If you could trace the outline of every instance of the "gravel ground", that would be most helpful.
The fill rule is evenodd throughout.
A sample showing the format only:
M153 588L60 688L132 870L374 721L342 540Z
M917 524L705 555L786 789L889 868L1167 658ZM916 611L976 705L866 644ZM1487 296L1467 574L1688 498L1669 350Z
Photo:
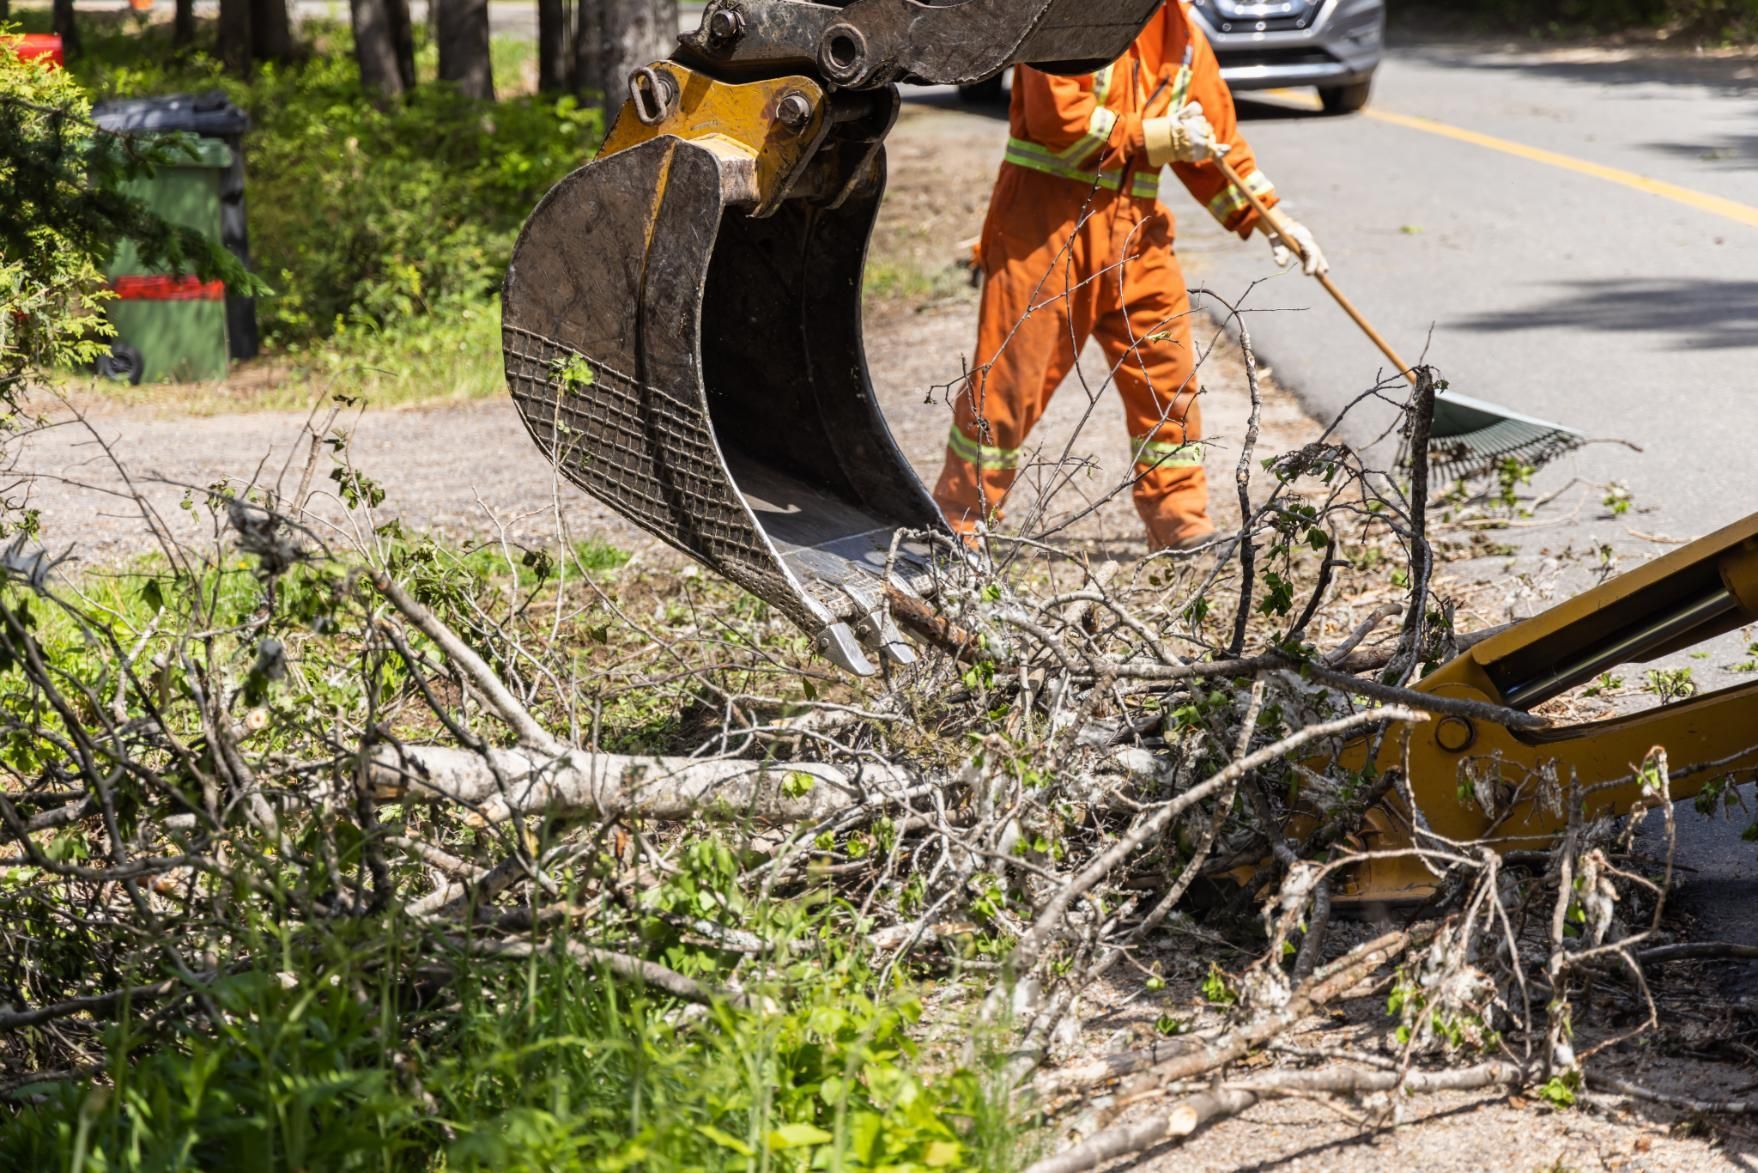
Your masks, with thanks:
M1447 1095L1408 1104L1399 1129L1373 1129L1317 1103L1292 1101L1267 1104L1134 1167L1158 1169L1680 1169L1752 1167L1751 1145L1743 1135L1674 1127L1670 1114L1545 1110L1529 1101L1498 1096ZM294 490L310 464L315 484L330 489L328 449L316 456L305 416L283 412L180 419L81 399L88 423L63 422L29 433L12 450L13 491L41 511L45 538L56 550L71 542L86 567L112 565L152 548L105 445L179 539L213 540L200 511L178 509L180 499L221 479ZM870 308L867 324L868 360L896 436L924 479L935 476L949 419L942 389L958 375L975 335L975 296L947 272L978 228L1006 124L932 103L912 101L891 141L893 178L874 251L934 291L926 304L885 301ZM407 529L466 537L553 541L559 519L574 539L595 536L625 548L656 551L657 544L553 475L504 399L464 405L361 413L343 420L353 464L379 482L387 495L372 521L396 518ZM1218 521L1236 515L1228 491L1248 408L1241 358L1223 345L1217 346L1202 368ZM1055 402L1036 438L1045 452L1057 451L1080 431L1073 447L1103 470L1088 483L1113 485L1127 471L1128 449L1116 407L1101 401L1082 431L1087 399L1072 381ZM1296 448L1317 433L1294 399L1266 379L1262 453ZM1672 1063L1664 1053L1645 1056L1647 1078L1674 1088L1739 1093L1744 1069ZM1080 526L1081 535L1125 554L1140 549L1139 525L1126 494L1119 494ZM328 494L318 497L317 519L336 539L361 540L362 530ZM1349 1020L1365 1031L1378 1012L1372 999L1350 1007ZM1090 1014L1137 992L1096 991ZM1506 582L1486 585L1505 604ZM1095 353L1087 355L1088 372L1103 371ZM1094 1035L1092 1049L1117 1045Z
M959 376L975 337L975 294L954 270L961 243L977 234L1006 127L1001 120L911 104L891 141L893 176L873 251L906 280L935 289L933 295L882 299L870 308L866 325L869 364L895 434L922 477L932 480L939 468L949 419L945 387ZM312 440L302 413L264 412L197 418L113 407L92 394L80 394L86 427L53 408L46 413L59 422L26 436L12 455L15 474L30 478L30 505L40 510L50 545L74 542L85 564L106 565L153 548L128 500L115 496L123 481L108 456L112 453L180 538L209 537L199 513L176 508L184 493L218 481L295 488L309 460ZM496 536L539 542L556 535L556 507L574 537L595 535L624 546L646 541L638 531L552 474L507 401L498 398L477 403L344 414L351 461L387 491L376 520L396 517L406 529L461 536ZM1113 487L1128 473L1130 453L1113 392L1104 387L1102 358L1094 347L1082 362L1099 403L1082 430L1089 403L1081 386L1071 378L1033 439L1043 453L1058 453L1078 433L1073 449L1101 470L1082 485ZM1242 361L1223 339L1203 367L1205 413L1215 442L1211 475L1229 485L1248 408ZM1302 443L1312 428L1292 397L1267 386L1261 447L1274 453ZM1082 536L1115 539L1121 551L1140 547L1140 524L1123 492L1080 528ZM343 513L320 493L313 503L321 518L341 526ZM314 483L324 490L333 462L326 448L315 466ZM1034 498L1020 492L1012 511L1022 515ZM1199 347L1220 335L1199 322ZM1216 511L1227 517L1229 502L1222 491Z

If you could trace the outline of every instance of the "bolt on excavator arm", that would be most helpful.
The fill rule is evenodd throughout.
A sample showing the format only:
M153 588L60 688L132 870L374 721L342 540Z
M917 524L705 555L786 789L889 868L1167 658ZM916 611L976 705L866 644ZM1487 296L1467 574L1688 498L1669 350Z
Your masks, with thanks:
M1160 0L855 0L841 5L785 0L714 0L672 58L634 72L629 97L596 159L560 182L537 206L520 235L503 289L503 346L508 386L530 434L568 478L632 521L769 603L811 635L820 653L857 674L875 672L875 657L907 663L915 655L889 618L885 595L933 596L936 551L952 550L951 531L888 431L868 376L860 329L862 265L885 181L883 140L897 114L897 81L968 82L1024 61L1064 70L1093 70L1121 55Z

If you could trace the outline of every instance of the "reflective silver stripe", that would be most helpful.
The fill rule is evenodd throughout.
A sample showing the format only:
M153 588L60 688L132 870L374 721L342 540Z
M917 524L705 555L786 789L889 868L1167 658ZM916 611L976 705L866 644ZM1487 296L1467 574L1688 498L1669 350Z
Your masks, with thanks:
M1009 138L1004 158L1008 163L1089 185L1096 185L1113 192L1121 190L1122 171L1115 169L1098 171L1077 167L1037 144L1019 138ZM1158 195L1160 179L1158 171L1137 171L1132 180L1130 194L1138 198L1155 199Z
M1114 66L1109 65L1093 74L1093 95L1096 103L1102 107L1105 102L1113 75Z
M1217 221L1224 225L1239 211L1249 205L1249 201L1229 184L1225 189L1209 201L1208 209ZM1243 180L1246 189L1261 199L1274 192L1273 183L1259 170L1255 168Z
M1176 443L1138 438L1134 442L1137 449L1135 464L1164 468L1201 467L1203 463L1203 445L1201 441L1188 441Z
M1181 112L1186 102L1190 82L1192 78L1192 71L1189 64L1181 65L1173 84L1173 98L1167 109L1168 113L1175 115Z
M980 468L1011 469L1018 465L1019 450L981 444L965 436L954 423L949 433L948 446L955 456L969 464L975 465Z

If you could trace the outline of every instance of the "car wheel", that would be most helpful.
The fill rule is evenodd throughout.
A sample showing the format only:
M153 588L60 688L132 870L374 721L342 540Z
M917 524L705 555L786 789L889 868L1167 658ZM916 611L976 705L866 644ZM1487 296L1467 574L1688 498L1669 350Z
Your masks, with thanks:
M114 382L126 382L132 385L140 385L144 371L144 360L140 351L129 343L117 341L109 353L99 357L94 365L99 376Z
M958 86L958 93L961 100L967 104L989 106L1002 105L1005 100L1002 75L998 74L994 77L976 83Z
M1331 115L1353 113L1362 109L1368 102L1372 85L1371 78L1360 82L1341 86L1318 88L1324 112Z

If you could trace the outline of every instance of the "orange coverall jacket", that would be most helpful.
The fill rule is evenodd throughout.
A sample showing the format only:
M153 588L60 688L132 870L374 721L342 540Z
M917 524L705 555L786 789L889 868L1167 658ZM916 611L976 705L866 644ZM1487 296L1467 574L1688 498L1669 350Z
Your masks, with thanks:
M955 398L955 417L935 497L954 529L968 533L978 519L995 519L1019 472L1025 441L1089 338L1096 336L1121 396L1133 449L1133 497L1156 549L1195 538L1210 531L1187 290L1173 251L1173 217L1157 200L1160 174L1145 158L1141 121L1199 101L1239 176L1270 206L1278 199L1239 133L1233 104L1212 49L1179 0L1170 0L1120 59L1096 74L1060 78L1023 66L1014 73L1008 145L977 251L984 280L975 363ZM1225 227L1249 237L1258 216L1212 164L1178 164L1173 173Z

